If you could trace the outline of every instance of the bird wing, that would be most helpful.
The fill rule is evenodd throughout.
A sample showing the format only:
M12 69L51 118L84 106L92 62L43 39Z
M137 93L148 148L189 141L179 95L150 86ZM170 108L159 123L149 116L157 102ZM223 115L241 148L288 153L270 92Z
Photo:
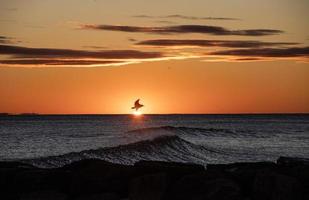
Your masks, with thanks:
M136 100L134 104L136 108L137 107L140 105L139 101L141 99L139 99L137 100Z

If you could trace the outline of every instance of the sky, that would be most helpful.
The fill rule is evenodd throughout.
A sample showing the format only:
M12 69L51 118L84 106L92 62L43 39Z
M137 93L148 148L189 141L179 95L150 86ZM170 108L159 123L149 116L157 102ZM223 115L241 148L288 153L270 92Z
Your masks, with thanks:
M224 113L309 113L309 30L308 17L309 1L305 0L160 0L153 1L137 0L122 1L117 0L0 0L0 113L80 114L123 114L132 113L131 107L136 99L140 98L145 107L140 110L147 114L196 113L206 114Z

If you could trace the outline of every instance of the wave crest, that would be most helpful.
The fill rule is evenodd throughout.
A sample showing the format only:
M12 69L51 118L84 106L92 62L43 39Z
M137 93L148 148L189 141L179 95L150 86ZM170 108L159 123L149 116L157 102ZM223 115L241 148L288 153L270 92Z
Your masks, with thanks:
M201 145L195 144L187 140L188 136L195 136L199 137L202 136L215 137L245 137L249 135L254 137L254 134L243 132L237 132L227 129L217 129L211 128L207 129L203 128L179 127L169 126L162 126L160 127L154 127L137 129L126 132L126 134L131 134L130 137L135 141L128 144L112 147L108 147L83 151L79 152L74 152L58 156L53 156L34 159L24 161L42 167L58 167L75 161L84 159L95 158L122 164L133 164L140 160L156 160L182 162L192 162L200 164L205 164L210 160L213 162L229 154L220 149L215 149Z

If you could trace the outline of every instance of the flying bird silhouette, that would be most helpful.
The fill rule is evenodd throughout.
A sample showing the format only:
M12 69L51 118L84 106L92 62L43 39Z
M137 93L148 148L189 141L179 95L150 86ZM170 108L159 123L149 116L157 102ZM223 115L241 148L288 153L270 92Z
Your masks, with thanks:
M139 103L140 99L137 99L134 104L134 107L131 107L131 109L135 109L137 112L138 110L139 109L144 106L145 105L143 105Z

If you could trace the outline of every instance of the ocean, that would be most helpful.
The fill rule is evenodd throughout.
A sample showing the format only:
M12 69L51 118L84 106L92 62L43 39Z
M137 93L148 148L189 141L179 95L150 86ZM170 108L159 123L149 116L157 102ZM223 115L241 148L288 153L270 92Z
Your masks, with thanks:
M21 161L41 167L59 167L77 160L92 158L96 158L112 162L131 165L140 160L156 160L195 163L205 165L209 164L251 161L274 161L280 156L303 157L309 157L309 115L294 114L288 115L278 115L145 115L139 116L123 115L16 115L0 116L0 161Z

